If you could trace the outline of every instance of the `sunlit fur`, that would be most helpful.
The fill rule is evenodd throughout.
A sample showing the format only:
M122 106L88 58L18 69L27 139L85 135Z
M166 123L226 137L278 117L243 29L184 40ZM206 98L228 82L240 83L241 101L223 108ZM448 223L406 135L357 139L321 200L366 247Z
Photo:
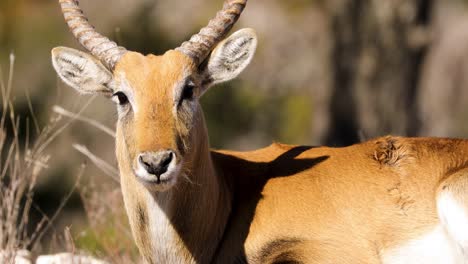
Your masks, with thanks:
M133 53L126 55L118 65L115 76L125 76L131 86L139 111L121 116L117 128L117 151L126 206L136 241L141 253L149 263L230 263L240 262L259 263L399 263L418 258L421 254L437 245L451 241L441 256L442 260L452 259L454 263L463 263L458 248L462 247L465 239L446 237L443 232L457 227L446 226L438 217L437 198L438 190L456 171L458 181L466 185L468 177L468 141L424 138L419 139L387 137L345 148L309 147L274 144L266 148L250 152L210 151L204 120L198 103L188 112L181 114L174 110L174 90L190 75L199 83L198 70L187 58L176 52L170 52L161 57L146 57ZM136 180L132 168L136 153L164 149L178 149L176 140L180 135L186 139L185 150L177 152L184 165L175 185L162 191L156 187L147 186ZM453 199L464 205L461 209L467 214L466 202L467 188L462 186L463 192L451 192Z
M198 98L212 85L234 79L250 63L257 45L256 33L250 29L240 30L214 47L237 20L246 4L247 0L226 0L223 9L210 24L176 50L157 56L128 52L95 31L75 1L60 0L62 11L74 35L94 56L73 49L60 47L52 51L53 65L61 79L81 93L99 93L108 96L120 91L128 98L129 104L121 104L117 97L119 117L117 128L116 152L120 170L123 195L133 234L140 252L147 263L253 263L257 264L302 263L356 263L385 264L418 263L459 264L468 262L468 141L453 139L384 137L344 148L293 146L278 144L250 152L215 151L209 149L208 135ZM138 154L161 153L176 153L166 172L169 180L161 183L144 180L153 176L162 176L139 170ZM193 99L179 101L183 88L188 81L195 87ZM211 53L206 62L201 61Z
M140 250L149 262L162 263L182 263L206 261L212 257L226 220L227 208L219 208L218 204L225 203L225 194L221 193L214 177L212 165L209 158L209 151L205 125L197 98L200 87L195 90L194 101L178 107L176 96L188 77L200 86L198 70L189 58L177 51L171 51L162 56L151 56L145 57L137 53L127 53L117 67L115 73L117 82L125 80L130 85L134 104L138 110L121 113L117 126L117 156L121 173L124 197L133 232ZM148 151L158 151L167 149L176 150L181 169L174 182L175 186L149 186L138 181L134 174L133 168L137 153ZM190 230L193 226L198 226L188 238L177 235L181 223L185 223ZM194 251L193 246L205 240L205 248ZM146 217L146 226L142 226L142 214ZM221 212L211 217L207 217L207 212L216 213ZM180 217L179 223L175 224L165 217L171 218L174 222Z
M175 91L182 88L184 80L196 72L196 67L190 59L178 52L169 52L160 57L151 55L146 57L138 53L127 53L118 65L114 74L119 86L119 81L125 81L130 87L135 107L141 111L130 113L119 120L119 125L125 132L128 150L131 158L135 158L137 153L162 149L178 149L177 137L181 137L186 142L196 113L184 109L175 113Z
M125 205L137 246L147 263L252 263L256 264L293 263L352 263L389 264L412 263L422 259L426 263L460 264L468 262L468 140L453 139L384 137L343 148L296 146L274 144L265 148L247 152L221 151L210 150L207 131L198 97L214 83L229 80L242 71L250 60L256 44L254 35L248 30L236 35L243 41L227 41L219 45L229 45L215 51L207 64L196 66L190 58L177 51L170 51L161 56L145 56L129 51L118 64L112 76L93 57L67 48L58 48L53 51L54 66L62 79L81 92L109 94L121 91L127 95L130 103L118 106L119 118L117 129L116 150ZM142 181L135 173L135 164L138 154L144 152L158 152L162 150L173 150L177 157L169 182L159 184ZM180 103L181 90L189 78L195 87L193 99ZM237 56L226 58L224 51L236 51Z

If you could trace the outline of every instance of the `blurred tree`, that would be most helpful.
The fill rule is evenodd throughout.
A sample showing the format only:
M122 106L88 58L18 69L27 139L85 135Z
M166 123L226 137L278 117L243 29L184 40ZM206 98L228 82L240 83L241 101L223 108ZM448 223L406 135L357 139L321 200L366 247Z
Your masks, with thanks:
M331 59L332 83L332 90L330 109L330 125L325 143L333 145L349 145L363 139L390 133L398 135L417 135L420 126L416 101L416 96L419 85L422 65L427 52L431 13L433 4L432 0L373 1L369 0L342 0L329 2L325 5L329 9L332 44Z

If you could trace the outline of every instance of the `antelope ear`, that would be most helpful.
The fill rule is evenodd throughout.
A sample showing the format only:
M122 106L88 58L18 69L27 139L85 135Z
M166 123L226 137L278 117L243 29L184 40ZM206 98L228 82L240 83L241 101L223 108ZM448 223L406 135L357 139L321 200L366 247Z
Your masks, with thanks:
M88 54L74 49L63 47L57 47L52 50L52 63L59 77L67 84L81 93L89 94L102 93L108 95L112 93L112 90L109 86L113 79L113 75L99 60Z
M249 64L251 62L257 46L257 36L254 30L248 28L239 30L223 41L219 43L212 53L203 70L204 83L206 87L231 80L238 76Z

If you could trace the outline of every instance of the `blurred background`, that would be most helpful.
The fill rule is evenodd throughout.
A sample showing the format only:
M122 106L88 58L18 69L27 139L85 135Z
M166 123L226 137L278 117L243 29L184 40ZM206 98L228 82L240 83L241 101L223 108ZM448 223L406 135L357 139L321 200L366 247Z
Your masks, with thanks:
M251 66L235 81L215 87L205 95L202 101L209 129L211 144L214 148L246 150L262 147L276 141L292 144L344 146L382 135L468 137L468 0L251 0L235 29L249 26L258 32L259 46ZM34 136L52 120L63 123L70 120L65 116L59 118L52 108L57 105L76 113L89 103L80 114L113 129L117 112L107 99L80 96L58 80L50 62L50 50L57 46L80 48L64 23L56 0L0 0L0 64L4 77L8 72L10 53L14 53L16 60L14 71L12 100L17 115L27 117L34 113L38 121L22 128L20 135ZM176 47L207 23L221 6L222 0L80 0L81 5L91 22L101 32L129 49L145 53L159 54ZM75 121L65 128L45 151L51 156L47 169L42 172L35 193L35 201L46 215L51 215L74 185L81 163L88 162L81 181L86 186L92 185L103 194L97 203L108 203L103 193L114 195L119 185L71 145L78 144L85 146L95 155L115 167L114 138L82 121ZM71 196L50 231L59 233L69 226L75 240L92 250L101 247L86 233L91 223L84 210L86 204L77 190Z

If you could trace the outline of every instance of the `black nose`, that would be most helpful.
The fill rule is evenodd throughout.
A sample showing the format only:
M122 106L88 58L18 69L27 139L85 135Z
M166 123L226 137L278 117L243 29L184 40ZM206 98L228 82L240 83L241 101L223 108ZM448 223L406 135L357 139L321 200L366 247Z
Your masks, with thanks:
M167 171L170 164L173 159L174 155L173 151L161 151L156 153L144 153L139 155L139 162L144 169L150 174L157 176L158 178Z

